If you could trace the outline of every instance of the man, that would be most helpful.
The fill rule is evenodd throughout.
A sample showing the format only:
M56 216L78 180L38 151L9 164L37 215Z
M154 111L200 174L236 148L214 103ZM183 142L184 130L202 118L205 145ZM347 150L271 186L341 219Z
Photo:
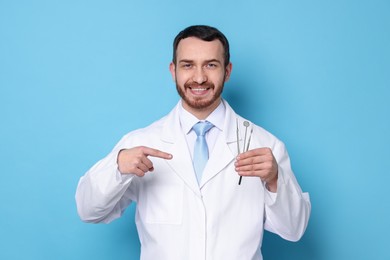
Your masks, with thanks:
M236 114L221 96L224 84L230 77L232 70L227 39L219 30L208 26L191 26L179 33L175 39L173 59L170 70L181 99L175 108L166 116L145 128L131 132L122 138L110 154L95 165L80 180L76 194L78 211L82 221L107 223L121 216L126 207L133 201L137 202L136 223L141 244L141 259L197 260L204 259L226 260L261 259L261 247L264 228L294 242L299 240L306 229L311 208L308 194L302 192L291 170L289 157L283 143L261 127L255 125ZM203 133L199 133L198 125L207 126Z

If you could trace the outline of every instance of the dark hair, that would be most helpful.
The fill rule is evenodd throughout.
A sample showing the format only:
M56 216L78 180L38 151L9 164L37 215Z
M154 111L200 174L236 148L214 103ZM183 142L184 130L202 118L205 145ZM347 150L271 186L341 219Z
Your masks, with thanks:
M226 66L229 64L230 60L229 43L227 39L224 34L217 29L216 28L204 25L195 25L186 28L179 33L175 38L173 44L173 63L177 64L176 63L176 53L179 42L183 39L190 37L195 37L200 39L204 41L212 41L218 39L222 43L224 50L224 65Z

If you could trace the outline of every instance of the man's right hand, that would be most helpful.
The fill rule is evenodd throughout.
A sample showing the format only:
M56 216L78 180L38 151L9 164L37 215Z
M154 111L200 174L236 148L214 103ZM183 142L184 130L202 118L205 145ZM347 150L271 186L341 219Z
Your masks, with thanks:
M173 158L171 154L155 149L148 147L143 146L139 146L129 149L125 149L121 150L118 154L117 160L118 166L119 171L123 174L134 174L141 177L145 175L146 172L154 170L152 161L147 157L150 156L169 160Z

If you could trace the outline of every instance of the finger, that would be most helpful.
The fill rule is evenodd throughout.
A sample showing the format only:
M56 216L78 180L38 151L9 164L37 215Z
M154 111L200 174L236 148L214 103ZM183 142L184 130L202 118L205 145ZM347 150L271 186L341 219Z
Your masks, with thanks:
M273 176L269 171L265 170L259 170L255 171L238 171L238 173L240 176L251 177L258 177L262 180L265 181L269 179Z
M255 175L259 176L263 173L260 172L272 172L274 168L274 165L272 160L265 160L267 161L263 161L256 163L251 162L246 164L243 163L239 164L238 161L235 165L235 168L238 173L244 175ZM247 161L249 160L248 158Z
M145 153L143 155L139 157L139 161L137 162L136 167L143 171L144 172L152 171L154 170L153 163L147 156Z
M140 170L144 172L144 173L148 172L151 167L149 167L142 162L138 163L135 167L135 168Z
M245 158L241 158L243 157L238 158L236 162L235 161L235 166L241 167L242 166L250 165L255 164L266 164L270 163L271 165L274 161L274 158L272 154L267 154L263 155L259 155L251 157Z
M141 162L137 163L132 164L129 170L129 174L130 173L134 174L140 177L142 177L148 172L150 172L154 170L153 166L148 166L145 164Z
M269 161L272 161L272 156L262 155L264 156L256 156L245 158L241 158L241 157L235 162L235 166L238 167L246 166L251 165L260 164L265 163Z
M144 176L146 172L145 172L138 168L137 168L133 170L132 173L133 174L137 175L135 176L143 177Z
M236 167L236 171L239 172L250 174L252 174L257 171L262 170L261 166L258 164L250 164L252 165L248 165Z
M270 148L264 147L263 148L259 148L247 151L247 152L242 153L238 155L237 159L244 159L256 156L260 156L270 154L272 154L272 150Z
M173 156L171 154L161 151L160 150L148 147L142 147L142 148L143 153L147 156L150 156L165 159L172 159Z
M145 167L146 169L147 167L147 171L152 171L153 169L153 165L152 161L147 158L148 157L143 157L142 159L142 163Z
M244 159L240 157L235 163L235 166L238 167L250 165L259 163L261 162L261 158L256 157L252 157L244 158Z

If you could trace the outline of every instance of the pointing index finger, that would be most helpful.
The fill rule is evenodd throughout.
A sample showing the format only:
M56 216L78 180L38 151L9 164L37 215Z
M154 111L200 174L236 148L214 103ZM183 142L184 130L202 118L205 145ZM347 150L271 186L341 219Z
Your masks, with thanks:
M171 154L161 151L160 150L148 147L143 147L143 151L146 156L150 156L159 158L163 159L167 159L169 160L173 158L173 156Z

